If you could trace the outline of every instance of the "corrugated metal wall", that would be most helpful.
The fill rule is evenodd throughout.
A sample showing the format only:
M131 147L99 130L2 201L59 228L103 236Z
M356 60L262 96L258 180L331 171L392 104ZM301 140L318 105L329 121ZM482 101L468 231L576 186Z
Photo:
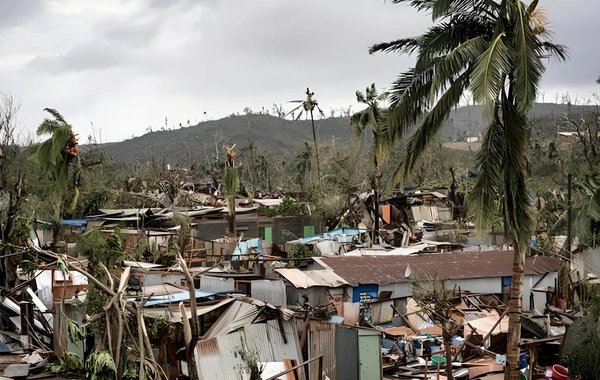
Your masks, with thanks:
M235 282L233 278L224 278L205 276L201 276L200 285L200 289L207 291L219 293L222 292L230 292L235 290Z
M496 277L492 278L480 278L457 280L449 280L447 287L451 290L456 283L458 289L459 285L462 291L466 291L467 290L473 293L502 293L502 282L501 277Z
M358 335L356 330L349 327L338 325L336 325L335 331L336 363L340 363L336 367L336 379L340 380L353 379L358 379L358 364L359 360L358 351Z
M274 305L287 307L286 286L283 280L255 280L251 282L251 289L252 297L257 299Z
M181 283L185 278L184 276L175 274L171 275L162 275L160 274L146 273L141 281L144 287L145 286L161 285L165 283L172 283L177 285L181 285Z
M310 359L323 354L323 369L328 377L332 380L336 380L335 337L335 325L326 321L315 320L310 322L309 349L309 353ZM310 379L318 379L318 362L316 361L309 365Z
M257 362L283 362L283 359L294 359L299 363L303 362L302 354L300 350L296 324L294 320L283 321L284 333L288 343L283 342L282 333L276 320L272 320L265 323L248 325L236 332L197 342L197 361L200 380L239 380L245 364L237 353L241 350L256 354Z

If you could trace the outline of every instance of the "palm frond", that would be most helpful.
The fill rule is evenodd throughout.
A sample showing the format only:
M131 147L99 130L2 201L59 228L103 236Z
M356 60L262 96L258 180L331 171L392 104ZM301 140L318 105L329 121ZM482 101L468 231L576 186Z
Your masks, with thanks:
M63 117L57 110L50 108L46 108L43 110L51 114L58 122L63 124L67 124L67 123Z
M367 103L367 100L365 96L361 91L357 90L356 93L357 102L362 103Z
M442 95L428 114L424 118L419 127L411 137L406 146L403 160L394 174L392 178L392 187L400 182L401 178L408 175L415 165L417 161L428 145L431 140L439 131L444 121L446 120L452 109L458 105L464 92L468 88L469 80L469 73L465 72L458 77L450 86L446 92Z
M501 193L502 175L505 155L504 148L504 128L498 114L499 109L496 106L496 111L492 122L488 127L481 147L476 156L476 167L477 175L475 184L472 190L468 195L469 213L475 224L479 235L491 227L499 214L498 201L498 197Z
M366 110L362 110L364 111L357 112L352 115L350 119L350 124L354 135L358 136L362 135L367 125L368 121L368 115L366 114Z
M506 40L506 34L503 32L493 38L484 54L478 58L473 69L473 73L471 85L471 90L475 102L483 105L488 115L491 115L496 100L498 99L500 92L504 86L507 77L510 73L512 68L512 63L511 59L513 52Z
M368 50L369 54L373 54L377 52L392 53L407 54L411 54L417 50L420 46L419 41L415 36L410 38L403 38L398 40L387 42L375 44L371 46Z
M503 203L504 219L511 234L522 248L527 246L535 225L531 200L527 191L526 149L529 126L527 116L519 112L517 106L504 99L501 103L504 128L504 151L505 155L503 169L504 180Z
M294 108L285 115L286 117L294 113L298 110L300 109L304 110L304 101L291 101L289 102L296 103L300 102L301 104ZM295 120L297 120L301 117L302 113L302 111L301 111Z
M538 90L538 85L545 70L540 57L537 51L539 46L538 42L531 28L528 18L527 10L521 0L508 0L507 5L508 14L512 21L514 37L514 95L516 99L517 109L519 113L526 113L533 105L536 99Z
M468 13L491 13L498 8L498 3L492 0L436 0L431 7L432 17L434 21L440 18L455 14Z
M392 140L396 140L404 135L429 108L429 101L428 97L435 72L435 66L433 66L422 72L417 72L413 69L401 74L397 80L393 83L390 91L388 116L384 121L384 128L385 132Z
M476 15L459 15L454 16L449 20L435 25L429 28L420 38L421 47L415 68L420 71L429 66L435 57L443 56L451 52L464 42L482 35L488 35L492 33L495 24L487 18Z
M555 44L548 41L542 41L541 46L548 54L551 58L558 62L566 61L570 56L568 49L566 46L559 44Z
M600 220L600 191L596 190L590 198L587 209L587 213L589 217L593 219L594 221L599 222Z
M438 92L445 89L445 84L453 80L464 70L468 67L480 56L484 53L488 45L484 37L480 36L475 38L468 40L457 47L440 61L436 68L435 73L430 90L430 101L436 98Z

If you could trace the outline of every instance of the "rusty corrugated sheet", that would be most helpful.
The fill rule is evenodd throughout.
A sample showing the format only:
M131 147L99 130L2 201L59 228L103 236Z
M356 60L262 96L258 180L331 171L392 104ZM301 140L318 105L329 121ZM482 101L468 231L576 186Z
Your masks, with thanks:
M513 251L488 251L484 252L468 252L437 254L425 254L407 257L399 256L325 257L318 258L352 286L356 286L360 284L375 284L384 285L392 283L410 282L404 275L408 264L413 273L418 272L426 273L437 272L438 276L452 280L476 278L486 278L511 276L512 272ZM556 271L555 258L540 256L535 258L531 257L526 259L525 274L536 274Z
M560 266L562 262L560 259L552 257L544 256L535 256L526 258L526 274L530 274L529 271L533 272L532 274L542 274L557 271Z
M280 280L255 280L251 282L251 289L252 297L273 305L287 307L286 296L286 288L284 282Z
M198 371L201 380L238 380L242 378L241 373L245 365L238 353L241 350L257 355L257 362L281 362L285 359L294 359L299 363L303 361L298 339L297 328L294 320L283 321L284 331L288 343L284 343L279 326L276 320L272 320L265 323L247 325L236 332L197 342L196 354Z
M336 371L335 344L335 324L319 320L314 320L310 322L309 349L310 355L312 358L323 354L323 369L328 377L332 380L336 380L337 376ZM310 375L310 379L318 379L318 362L314 362L309 365Z
M241 377L240 372L244 367L244 363L236 352L244 347L245 339L243 331L241 331L197 342L196 358L199 377L202 380L239 380Z

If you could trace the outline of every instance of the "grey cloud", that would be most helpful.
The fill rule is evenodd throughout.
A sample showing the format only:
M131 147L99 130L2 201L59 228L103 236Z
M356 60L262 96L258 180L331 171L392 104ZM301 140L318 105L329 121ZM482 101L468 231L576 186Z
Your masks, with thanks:
M544 2L550 23L550 28L553 33L554 42L566 45L569 50L570 58L567 62L558 64L554 63L549 65L545 78L545 83L563 87L592 86L600 73L600 59L597 48L598 44L597 40L600 33L600 25L597 20L599 4L598 0L579 0L575 2Z
M164 9L178 6L179 7L193 7L198 5L209 6L213 6L218 4L219 0L149 0L149 6L153 8L159 8Z
M98 70L122 66L131 59L130 52L122 49L115 45L111 45L103 43L98 44L90 43L91 44L76 46L64 54L52 56L38 56L31 60L27 67L30 71L45 72L52 74L59 74L71 72L79 72L93 70Z
M355 103L354 93L374 82L379 88L389 86L398 74L414 64L414 57L380 54L369 56L367 50L371 44L419 34L430 24L430 17L404 5L381 0L249 0L229 1L205 0L121 0L133 13L114 15L100 12L98 17L86 15L86 25L75 19L41 12L22 15L19 22L29 18L29 24L48 33L29 33L26 27L12 29L12 41L19 41L19 48L7 46L7 54L37 55L24 70L0 71L0 80L4 90L20 94L25 109L61 99L56 105L70 118L82 124L103 124L103 136L113 140L124 137L123 119L128 127L127 134L140 133L149 125L162 124L165 116L174 121L201 118L203 110L216 119L249 106L256 110L302 97L307 86L314 90L325 111ZM582 93L584 88L599 88L594 82L600 72L596 39L599 32L596 19L600 5L599 0L546 0L539 3L546 5L555 35L555 41L569 46L572 59L560 65L550 64L542 86L542 91L569 87ZM114 109L118 118L101 111L107 107ZM24 116L37 121L44 115L37 113ZM53 74L78 73L68 77Z
M43 10L44 3L38 0L0 0L0 28L5 27L12 27L17 26L29 19L35 16Z
M156 17L141 19L142 18L129 19L119 22L114 22L100 26L100 29L103 29L103 33L108 42L128 45L132 47L141 47L151 42L160 32L162 24Z

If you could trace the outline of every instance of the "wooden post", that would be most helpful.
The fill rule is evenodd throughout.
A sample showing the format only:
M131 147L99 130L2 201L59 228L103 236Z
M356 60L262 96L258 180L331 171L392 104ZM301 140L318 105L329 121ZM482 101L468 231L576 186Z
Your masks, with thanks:
M21 333L20 335L26 339L23 343L25 343L25 350L31 350L32 338L32 327L34 322L33 307L33 303L30 301L21 301L20 306L21 320L20 318L21 326Z
M320 356L318 362L318 380L323 380L323 356Z

